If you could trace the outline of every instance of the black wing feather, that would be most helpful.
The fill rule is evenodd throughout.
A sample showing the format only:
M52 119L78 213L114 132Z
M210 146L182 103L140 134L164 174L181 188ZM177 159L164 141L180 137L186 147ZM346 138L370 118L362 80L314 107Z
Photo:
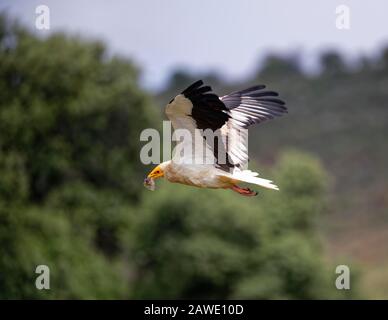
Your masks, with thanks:
M241 127L246 128L253 124L259 123L274 118L274 116L280 116L288 111L285 105L285 102L280 99L274 97L278 97L278 93L273 91L261 91L266 88L264 85L257 85L244 90L234 92L220 98L224 103L227 109L230 110L231 118L234 115L239 117L238 123ZM242 117L245 120L241 120Z
M225 105L216 94L212 93L212 90L210 86L203 86L203 81L199 80L181 92L183 95L192 102L193 107L191 116L195 121L198 129L204 130L209 129L215 131L221 128L230 118L227 107ZM212 147L214 156L217 162L216 165L220 168L226 171L234 167L234 164L230 162L229 156L226 152L225 148L222 144L220 152L226 155L226 163L220 164L218 159L219 151L219 139L216 135L212 144L208 142L210 147ZM204 138L206 140L205 135Z
M284 101L274 97L278 96L277 92L265 90L266 85L257 85L240 91L236 91L220 98L212 92L211 86L203 86L203 80L198 80L180 93L192 102L193 107L191 116L195 121L198 129L204 130L209 129L215 131L220 128L229 121L233 121L234 124L242 128L246 128L251 125L279 116L287 112ZM217 164L222 169L226 171L236 166L240 166L240 163L234 164L225 149L228 147L223 145L222 148L226 155L226 164ZM216 140L213 146L213 152L218 163L218 144ZM234 120L233 116L238 118Z
M191 85L189 87L182 91L183 95L192 102L193 106L191 115L196 122L197 127L204 130L206 129L210 129L214 131L221 128L228 120L230 117L227 112L227 108L217 95L211 92L212 90L210 86L203 86L203 81L199 80Z

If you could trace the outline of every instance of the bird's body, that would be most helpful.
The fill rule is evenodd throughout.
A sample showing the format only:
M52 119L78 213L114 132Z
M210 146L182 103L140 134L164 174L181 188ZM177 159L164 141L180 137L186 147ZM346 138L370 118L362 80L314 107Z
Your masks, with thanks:
M165 177L169 182L176 183L203 188L211 188L213 189L222 188L226 189L231 188L236 184L240 182L253 183L272 189L278 189L269 180L256 177L258 174L248 170L233 173L229 173L217 168L210 164L186 164L176 163L170 160L159 165L162 169Z
M204 188L222 188L223 184L219 180L217 173L218 169L214 168L214 165L198 164L177 164L171 161L170 161L165 171L165 176L168 181L175 183L177 183Z
M266 86L256 86L224 96L220 98L211 92L211 87L203 86L203 81L197 81L172 100L166 107L166 114L171 121L176 133L183 132L184 139L178 144L181 148L174 155L172 160L164 162L152 170L146 180L146 185L152 180L163 176L170 182L205 188L216 188L231 189L243 195L251 196L258 194L249 189L236 186L241 182L254 184L278 191L278 187L269 180L258 178L258 174L246 169L248 161L248 153L246 141L248 126L267 120L286 112L286 108L283 101L272 97L278 94L272 91L262 91ZM210 138L204 133L209 132L215 134Z

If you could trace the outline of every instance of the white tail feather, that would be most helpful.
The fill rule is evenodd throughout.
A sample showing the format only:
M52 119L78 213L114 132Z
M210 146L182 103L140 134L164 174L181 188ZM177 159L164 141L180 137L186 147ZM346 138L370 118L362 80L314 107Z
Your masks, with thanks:
M267 179L259 178L257 176L258 174L249 170L246 170L242 171L234 171L232 177L236 180L243 182L254 184L270 189L277 190L279 190L278 186L277 186L271 182L273 181Z

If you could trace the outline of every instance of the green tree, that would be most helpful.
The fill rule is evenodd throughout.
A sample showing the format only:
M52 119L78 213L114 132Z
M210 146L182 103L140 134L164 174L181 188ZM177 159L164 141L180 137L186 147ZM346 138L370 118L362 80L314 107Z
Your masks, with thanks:
M291 152L284 155L277 166L273 170L275 180L280 186L280 192L263 190L256 199L249 199L223 191L203 190L165 184L154 194L145 197L141 215L136 216L130 241L134 266L133 290L135 298L301 298L305 299L318 298L331 298L337 296L331 276L333 272L322 258L322 249L316 235L314 222L324 207L327 177L320 164L313 158L302 154ZM152 201L146 200L152 196Z
M333 284L333 270L325 260L316 229L317 219L326 206L326 173L314 158L294 152L287 152L269 174L279 184L281 192L263 190L257 198L245 198L224 190L203 190L165 183L154 194L144 190L141 185L145 167L138 162L140 130L147 127L158 127L161 119L149 96L138 87L138 72L130 61L108 55L103 44L57 34L41 40L2 16L0 22L0 245L0 298L194 298L328 298L337 297ZM304 109L304 104L319 96L320 106L329 106L326 115L330 115L330 102L340 95L340 103L346 107L348 96L324 79L306 81L293 64L288 75L298 74L299 82L282 81L280 86L288 97L298 97L302 91L301 107L283 121L281 131L277 121L271 124L271 133L262 126L261 134L249 148L254 150L262 142L272 141L270 154L279 149L274 140L303 146L317 146L317 142L306 142L315 135L317 124L323 123L329 131L331 122L324 119L307 122L306 118L315 119L316 110ZM40 291L35 288L35 267L40 264L49 265L51 272L51 291ZM386 88L382 85L370 101L376 105L383 100ZM283 73L274 68L271 77L275 83ZM320 150L330 150L331 143L319 144ZM278 137L286 131L284 140ZM375 89L369 84L367 92Z
M331 75L333 76L343 74L347 71L347 67L341 55L338 53L334 51L328 51L321 55L320 61L322 70L322 73L326 75Z
M138 160L140 146L139 133L143 128L156 126L158 117L149 97L138 86L138 72L131 62L122 58L108 56L103 44L57 34L44 39L37 38L2 15L0 21L0 243L2 250L0 257L0 298L122 298L128 296L129 288L126 279L126 264L123 260L122 234L129 229L133 204L139 200L139 186L145 170ZM38 291L35 287L35 267L40 264L47 264L51 270L52 291Z
M262 78L267 79L270 81L277 78L286 77L290 77L301 76L302 72L298 59L298 56L290 55L285 57L273 54L266 56L262 66L258 72L257 78Z
M137 195L138 180L144 172L138 160L140 146L139 133L143 128L156 126L155 111L151 106L149 98L137 87L137 72L130 62L118 57L109 58L103 45L97 42L85 43L79 39L56 34L45 40L38 39L17 26L10 26L3 17L0 21L0 62L0 146L5 158L2 165L18 167L15 174L20 174L20 170L24 170L27 190L18 192L27 192L26 197L32 201L43 200L52 189L64 183L81 179L99 187L110 187L135 199ZM6 181L13 181L10 176Z

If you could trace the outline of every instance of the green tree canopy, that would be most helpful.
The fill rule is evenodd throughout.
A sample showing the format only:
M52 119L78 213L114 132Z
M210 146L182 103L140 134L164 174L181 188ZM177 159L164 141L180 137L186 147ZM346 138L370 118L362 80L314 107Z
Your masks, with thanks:
M134 294L136 298L279 298L307 299L335 297L337 293L330 276L333 272L328 267L321 257L322 249L315 234L315 220L325 206L326 175L317 161L311 157L294 152L285 154L273 171L274 180L280 185L280 192L263 190L256 199L248 199L225 192L187 188L175 185L164 184L152 197L152 201L148 201L149 195L145 196L142 214L134 217L134 231L130 238L134 265Z
M61 34L56 34L44 39L38 38L2 16L0 22L0 245L0 298L307 298L328 298L337 296L331 276L333 271L324 260L315 229L316 218L322 211L326 196L326 174L317 160L295 152L286 153L269 174L281 188L280 192L262 190L257 198L245 198L225 190L203 190L165 183L153 193L144 190L141 184L145 168L139 161L139 133L143 128L158 127L161 119L149 96L139 88L136 69L130 61L108 55L103 44ZM51 290L41 292L35 288L35 267L42 264L49 265L51 273Z
M0 20L0 245L3 249L0 258L0 298L107 298L128 296L128 285L123 281L124 267L118 262L122 249L120 238L123 230L128 230L132 204L138 201L144 168L138 161L140 145L139 134L142 129L157 126L158 114L151 104L150 99L138 86L138 72L131 62L122 58L108 56L103 44L61 34L56 34L45 39L37 38L18 25L11 22L3 15ZM53 290L46 292L37 290L34 283L35 269L38 264L47 264L51 269Z

